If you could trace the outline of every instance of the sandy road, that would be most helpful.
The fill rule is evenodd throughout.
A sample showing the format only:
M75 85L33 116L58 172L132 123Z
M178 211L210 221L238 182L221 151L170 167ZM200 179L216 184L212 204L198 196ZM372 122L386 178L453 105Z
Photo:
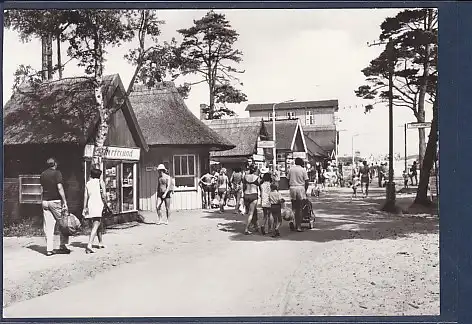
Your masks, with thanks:
M352 203L341 193L334 193L326 196L316 203L318 217L316 229L302 233L289 233L286 227L278 240L257 235L245 236L241 234L243 223L232 213L204 215L198 219L176 221L174 225L195 233L176 249L160 249L142 258L97 273L88 279L76 282L62 289L31 299L15 303L4 309L4 317L27 317L202 316L315 315L433 315L439 313L439 243L434 220L411 218L386 217L369 213L369 206L362 200ZM167 231L163 226L144 230L160 232ZM181 240L187 236L183 234L173 238Z

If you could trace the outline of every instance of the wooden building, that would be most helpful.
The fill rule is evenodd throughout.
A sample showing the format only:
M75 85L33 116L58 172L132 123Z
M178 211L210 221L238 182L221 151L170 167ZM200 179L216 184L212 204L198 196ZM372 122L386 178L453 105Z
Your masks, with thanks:
M276 119L275 124L276 133L275 140L276 152L277 156L276 160L278 169L281 175L280 188L285 189L288 184L286 180L286 174L293 162L295 158L300 157L306 162L308 162L308 151L301 123L299 119ZM273 121L264 121L264 123L269 132L269 138L273 139Z
M157 166L162 163L169 170L170 174L175 180L175 188L172 203L174 209L181 210L202 208L201 192L198 182L205 169L209 171L209 152L214 151L231 149L235 147L231 142L222 137L212 130L201 121L189 110L172 82L161 82L151 89L143 86L135 86L129 97L140 127L149 146L149 151L142 154L139 175L139 206L141 210L156 211L156 204Z
M224 151L214 151L210 152L210 156L211 160L219 163L221 167L225 167L230 172L235 168L244 168L250 159L260 167L265 166L267 155L262 148L258 148L258 142L262 140L268 140L269 136L268 132L261 118L233 118L231 119L208 120L204 121L209 127L223 137L229 140L237 146L233 149Z
M58 168L63 174L65 192L70 212L81 216L83 204L83 192L85 183L88 179L96 132L98 128L99 114L96 104L93 85L89 78L67 78L55 81L46 81L34 86L24 86L14 93L4 107L4 218L7 223L17 221L24 217L42 217L41 204L41 187L39 183L39 175L47 168L46 161L49 157L55 157L58 162ZM107 183L107 193L110 205L117 218L129 219L137 214L137 172L141 149L148 150L119 76L116 74L104 77L104 84L102 91L105 105L111 111L109 132L105 143L106 150L102 166L104 179Z

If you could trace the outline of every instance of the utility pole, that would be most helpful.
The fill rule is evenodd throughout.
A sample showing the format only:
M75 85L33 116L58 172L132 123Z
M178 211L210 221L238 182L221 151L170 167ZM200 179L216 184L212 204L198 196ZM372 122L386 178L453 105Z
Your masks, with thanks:
M389 123L389 165L388 180L386 196L386 202L382 209L384 211L391 212L395 212L396 208L395 204L396 198L395 184L393 180L394 171L393 166L394 157L393 154L393 138L394 134L393 117L393 78L395 65L394 50L394 44L391 37L386 45L386 49L388 60L388 77L389 85L388 89ZM375 43L369 44L368 42L368 46L380 45L385 43Z

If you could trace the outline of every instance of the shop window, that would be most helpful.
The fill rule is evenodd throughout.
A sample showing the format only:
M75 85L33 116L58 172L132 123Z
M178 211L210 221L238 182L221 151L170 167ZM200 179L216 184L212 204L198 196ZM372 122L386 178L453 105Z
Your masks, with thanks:
M196 170L196 165L195 161L196 161L195 155L174 155L173 160L174 170L175 186L178 188L195 188Z

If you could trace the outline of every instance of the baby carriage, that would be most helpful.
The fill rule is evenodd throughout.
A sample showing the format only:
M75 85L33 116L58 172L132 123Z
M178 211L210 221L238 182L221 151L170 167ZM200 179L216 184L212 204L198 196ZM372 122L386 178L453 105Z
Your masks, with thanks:
M306 226L310 229L314 228L315 216L315 215L311 201L308 199L304 199L302 202L302 226Z

